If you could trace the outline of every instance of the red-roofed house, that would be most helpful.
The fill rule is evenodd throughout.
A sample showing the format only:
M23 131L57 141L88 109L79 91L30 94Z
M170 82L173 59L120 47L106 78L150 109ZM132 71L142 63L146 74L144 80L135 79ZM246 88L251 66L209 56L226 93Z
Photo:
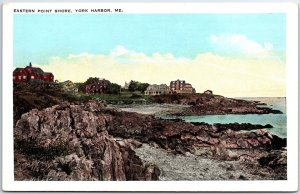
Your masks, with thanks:
M16 68L13 72L13 80L15 83L22 82L27 82L31 80L41 80L47 82L54 82L54 76L53 74L49 72L45 72L40 68L36 67L32 67L32 66L31 62L28 67L27 65L25 68Z

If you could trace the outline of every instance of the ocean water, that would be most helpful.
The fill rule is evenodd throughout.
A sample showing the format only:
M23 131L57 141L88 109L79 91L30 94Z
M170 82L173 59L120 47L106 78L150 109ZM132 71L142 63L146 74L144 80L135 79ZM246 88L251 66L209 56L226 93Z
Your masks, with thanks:
M225 124L232 123L246 123L266 125L267 124L271 124L274 128L267 129L273 134L277 135L281 137L286 137L287 133L286 122L286 98L238 98L241 99L256 101L259 101L268 105L259 105L265 107L269 107L273 109L279 110L283 112L283 114L251 114L241 115L237 114L217 115L194 116L175 116L169 117L163 117L167 119L174 118L179 118L184 120L187 122L205 122L210 124L219 123Z

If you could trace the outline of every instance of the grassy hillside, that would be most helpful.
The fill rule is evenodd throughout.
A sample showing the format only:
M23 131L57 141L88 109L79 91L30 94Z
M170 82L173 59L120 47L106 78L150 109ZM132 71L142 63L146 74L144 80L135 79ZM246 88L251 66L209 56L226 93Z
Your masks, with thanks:
M152 102L152 98L149 96L145 96L140 93L123 92L120 94L87 94L80 92L76 93L72 92L66 92L60 88L51 88L39 87L31 85L26 83L20 84L15 84L13 90L14 117L14 121L18 120L22 114L31 110L32 109L41 109L55 105L65 101L77 103L82 103L90 100L105 101L111 104L122 104L143 103L147 103Z

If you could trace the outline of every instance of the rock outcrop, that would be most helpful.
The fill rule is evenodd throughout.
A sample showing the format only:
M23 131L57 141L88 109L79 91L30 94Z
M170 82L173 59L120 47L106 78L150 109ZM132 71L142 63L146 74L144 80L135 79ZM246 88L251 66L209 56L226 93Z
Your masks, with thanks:
M228 130L229 129L233 130L234 131L239 131L243 130L244 131L248 131L258 129L264 129L273 128L273 126L269 124L263 125L258 124L244 123L234 123L224 124L217 123L213 124L218 130L219 132Z
M154 102L161 103L172 103L186 105L192 105L192 106L179 113L176 113L176 115L203 115L226 114L267 114L271 113L276 114L282 114L282 112L278 110L274 110L266 107L259 107L260 103L259 102L228 98L221 96L217 95L203 94L195 94L183 95L173 94L171 95L160 95L152 97Z
M153 141L154 142L163 148L176 153L181 153L190 152L195 153L195 151L200 149L204 150L245 149L261 148L270 149L279 149L286 146L286 139L273 135L263 128L271 127L268 125L264 126L247 124L225 124L211 125L204 123L189 123L178 120L166 120L158 119L150 115L143 115L135 113L121 112L110 110L106 113L111 114L113 119L108 124L109 128L108 129L109 133L115 136L126 138L133 138L145 143ZM244 132L239 132L246 128L250 131L251 126L255 129L259 128L259 130Z
M36 109L22 115L21 119L17 123L14 129L15 159L15 180L121 180L158 180L160 172L157 166L145 164L135 153L132 147L138 145L138 143L125 140L118 142L106 131L108 122L112 121L112 116L106 115L100 113L104 107L101 103L88 103L84 105L73 105L66 103L61 105L57 105L40 111Z
M277 179L286 180L286 176L287 160L287 150L285 149L282 149L278 150L274 150L270 151L267 155L262 157L258 159L259 164L264 167L270 168L275 171L275 174L277 174Z
M178 120L165 120L157 118L152 115L145 115L120 111L108 108L103 104L94 102L78 105L65 103L41 110L34 109L23 115L14 128L15 150L15 180L26 180L30 179L39 180L158 180L160 172L158 166L146 164L135 154L134 148L141 146L141 143L154 143L165 150L178 154L191 154L222 160L240 160L246 158L256 161L260 158L265 157L270 150L278 150L286 147L286 139L278 137L261 128L270 126L261 126L248 124L214 125L203 123L189 123ZM265 154L246 153L242 150L258 150ZM262 159L261 165L271 165L274 163L266 162ZM243 132L239 131L252 128L257 130Z

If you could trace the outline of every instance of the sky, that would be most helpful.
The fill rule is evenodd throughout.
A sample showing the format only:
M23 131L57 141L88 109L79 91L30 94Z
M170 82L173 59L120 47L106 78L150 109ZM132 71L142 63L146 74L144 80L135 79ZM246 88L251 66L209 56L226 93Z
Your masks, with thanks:
M98 77L107 79L124 86L125 81L135 80L152 84L158 84L162 83L169 84L171 80L182 79L192 84L198 93L208 89L213 90L214 93L230 97L274 97L286 95L285 24L285 14L37 14L15 14L14 19L14 67L24 67L30 62L35 66L41 67L45 71L53 72L55 79L60 80L84 81L89 77Z

